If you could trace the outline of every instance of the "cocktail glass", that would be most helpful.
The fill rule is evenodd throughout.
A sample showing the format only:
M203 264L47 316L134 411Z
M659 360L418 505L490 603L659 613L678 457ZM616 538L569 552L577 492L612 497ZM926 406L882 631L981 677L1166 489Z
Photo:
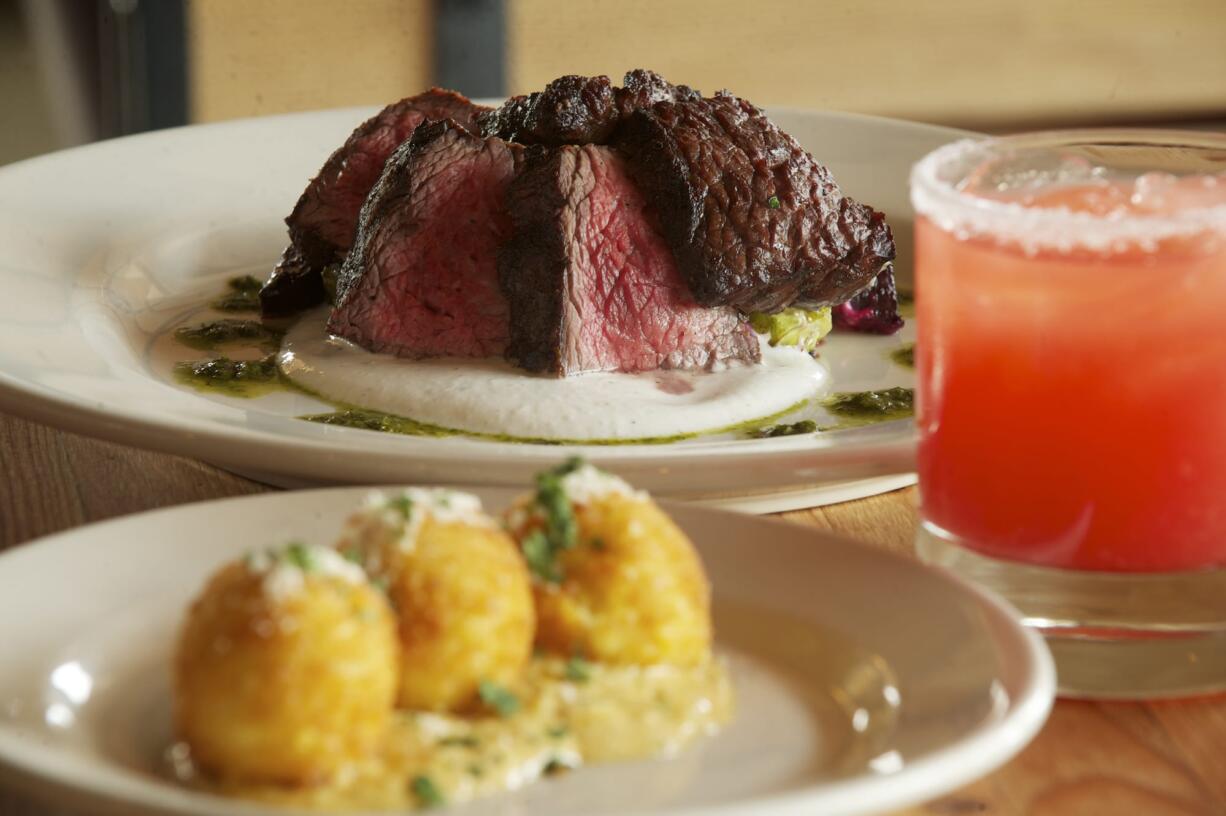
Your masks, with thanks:
M1000 592L1046 637L1056 658L1061 689L1067 696L1162 697L1226 690L1226 136L1165 131L1057 131L955 143L936 150L915 166L910 180L916 223L917 426L922 521L917 543L920 555Z

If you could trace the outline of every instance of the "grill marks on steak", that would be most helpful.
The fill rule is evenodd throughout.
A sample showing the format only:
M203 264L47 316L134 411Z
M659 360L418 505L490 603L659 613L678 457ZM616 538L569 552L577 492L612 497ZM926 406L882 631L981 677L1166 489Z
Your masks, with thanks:
M702 308L693 301L657 228L655 213L631 180L620 157L609 148L593 146L565 146L550 150L535 148L507 194L516 233L500 254L498 265L511 316L508 358L527 369L564 376L589 371L640 371L657 369L710 367L725 360L758 361L761 349L753 332L731 308Z
M482 134L525 144L561 145L566 144L604 144L608 142L622 117L639 108L649 107L657 102L698 99L701 95L687 86L675 86L656 73L640 68L625 74L623 88L614 87L607 76L588 77L567 75L550 82L543 91L510 99L503 106L478 117Z
M510 237L511 221L506 208L506 187L515 174L523 148L500 140L478 138L453 121L424 124L391 157L362 210L355 242L338 278L337 303L327 329L372 351L408 357L445 356L481 357L502 355L508 338L507 304L497 282L496 252Z
M731 305L745 311L773 311L791 305L822 306L843 302L869 283L894 254L893 239L882 214L843 195L828 171L770 121L758 107L723 92L714 98L660 103L634 111L622 119L614 141L626 154L638 184L661 211L664 234L697 302L706 306Z
M424 121L449 119L470 130L475 130L477 115L490 109L472 103L460 94L436 88L389 105L357 128L340 148L333 153L303 193L286 222L289 227L291 245L260 294L262 312L269 317L289 314L323 301L324 291L320 274L324 267L343 259L353 242L360 209L381 173L385 161Z

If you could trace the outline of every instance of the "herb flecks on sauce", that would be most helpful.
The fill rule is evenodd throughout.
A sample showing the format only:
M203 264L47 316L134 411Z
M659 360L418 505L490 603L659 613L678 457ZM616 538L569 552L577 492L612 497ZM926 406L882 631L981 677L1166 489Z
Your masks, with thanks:
M174 334L175 339L182 344L191 348L204 351L213 351L225 346L246 345L260 346L270 352L278 349L284 335L284 330L267 325L257 320L250 320L227 318L194 326L178 328Z
M519 710L520 704L518 697L506 688L490 681L481 681L478 686L478 695L483 703L501 717L509 717L513 715Z
M431 778L426 775L417 775L411 781L410 788L419 805L424 808L434 807L445 804L446 800Z
M904 344L890 353L890 358L897 364L903 367L910 368L914 368L914 354L915 344L911 342Z
M587 661L580 657L576 656L567 661L565 668L565 676L568 681L579 683L585 683L591 679L592 671L592 665Z
M227 281L227 292L210 303L211 308L219 311L234 312L260 311L259 292L262 287L262 282L253 276L247 275L233 278Z
M254 360L236 360L225 357L220 357L208 360L181 362L176 364L173 371L175 377L179 382L201 390L221 392L228 396L248 398L262 395L285 386L277 366L275 355L270 355Z
M817 422L811 420L802 420L796 422L765 426L749 430L745 434L750 438L762 439L814 433L818 430Z

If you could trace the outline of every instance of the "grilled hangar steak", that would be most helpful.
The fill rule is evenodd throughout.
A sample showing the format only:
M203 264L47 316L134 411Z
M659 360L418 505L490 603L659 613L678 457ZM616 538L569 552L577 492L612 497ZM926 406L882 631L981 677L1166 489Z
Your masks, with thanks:
M260 293L261 310L265 316L275 317L294 313L323 302L326 294L321 273L325 267L343 260L354 241L359 211L383 170L387 158L426 120L448 119L475 130L477 116L490 109L474 104L460 94L436 88L389 105L360 125L328 159L300 197L293 211L286 219L291 241L278 265Z
M524 368L563 376L590 371L639 371L663 368L707 368L726 361L757 361L761 354L755 333L731 307L700 307L691 296L660 233L657 214L631 180L620 156L608 147L589 145L532 149L525 168L510 186L508 203L514 225L513 236L499 254L499 274L512 317L507 357Z
M499 248L510 238L511 224L506 205L506 188L516 173L523 147L495 138L478 138L449 119L423 125L389 157L385 170L361 210L356 240L337 279L337 302L327 329L370 350L409 357L448 356L474 357L499 356L505 351L508 334L507 302L499 288L496 260Z
M393 125L371 125L391 108L362 126L320 173L290 218L292 245L266 288L265 312L278 315L311 305L321 296L296 283L344 257L329 331L371 350L409 357L502 355L525 369L562 376L584 372L695 368L760 360L758 343L743 313L840 304L863 290L872 290L874 304L891 302L893 241L883 215L843 195L828 171L749 103L723 92L710 99L640 69L615 88L607 77L561 77L538 93L512 99L493 111L436 90L401 143L387 148L381 177L355 202L356 184L337 189L347 172L329 172L340 154L359 155L364 169L395 134ZM896 321L860 321L860 330L893 331ZM278 297L278 279L292 275L291 297Z

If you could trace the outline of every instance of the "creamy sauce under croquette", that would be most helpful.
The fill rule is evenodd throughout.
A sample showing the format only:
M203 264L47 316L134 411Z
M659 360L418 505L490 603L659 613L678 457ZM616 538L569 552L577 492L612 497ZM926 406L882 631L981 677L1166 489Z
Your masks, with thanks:
M195 775L183 749L177 749L176 773L197 786L218 793L277 805L334 811L366 809L406 809L460 802L521 787L539 778L590 763L673 755L696 738L713 733L731 718L734 706L732 686L726 667L717 658L695 666L613 666L549 657L536 657L515 684L488 691L482 709L467 717L398 710L383 748L368 759L347 768L329 782L313 787L296 788L243 784L214 785Z

